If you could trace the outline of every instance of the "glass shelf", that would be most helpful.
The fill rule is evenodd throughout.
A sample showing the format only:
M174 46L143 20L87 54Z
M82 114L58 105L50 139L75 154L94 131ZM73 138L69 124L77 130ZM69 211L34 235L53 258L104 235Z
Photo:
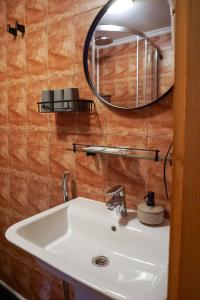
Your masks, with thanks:
M108 146L90 145L78 144L74 143L73 146L73 152L75 153L78 151L84 152L89 156L93 156L97 154L111 155L118 156L126 156L124 157L143 159L157 161L165 160L172 162L171 153L169 158L162 157L159 155L160 151L161 150L155 149L142 149L126 147L112 147Z
M81 99L77 99L79 100L66 100L58 101L42 102L38 102L38 110L40 113L44 113L63 112L92 112L94 109L94 102L91 100Z

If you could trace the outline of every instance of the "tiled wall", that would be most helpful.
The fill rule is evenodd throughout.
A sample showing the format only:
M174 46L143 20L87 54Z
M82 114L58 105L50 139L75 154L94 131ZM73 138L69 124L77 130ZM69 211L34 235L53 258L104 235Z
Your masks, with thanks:
M106 107L94 98L86 83L82 68L82 54L85 35L92 20L106 0L37 0L0 0L0 7L0 278L28 299L56 300L63 299L62 284L58 278L41 269L34 259L6 241L4 234L7 227L18 221L62 202L61 186L60 182L63 171L69 169L73 171L76 177L78 195L90 197L103 201L105 197L105 191L116 184L125 184L127 192L127 199L129 207L134 207L137 202L142 201L145 194L148 190L155 190L157 199L169 211L169 202L165 200L162 180L163 164L149 161L116 157L108 158L99 156L95 157L87 157L82 153L74 154L66 149L74 142L143 147L160 148L164 154L170 143L172 136L172 94L153 106L132 112L113 110ZM95 100L96 108L96 114L38 114L37 105L42 89L68 87L79 87L81 96ZM6 23L13 25L16 20L27 25L24 39L19 34L15 41L6 31ZM171 177L169 173L169 182Z

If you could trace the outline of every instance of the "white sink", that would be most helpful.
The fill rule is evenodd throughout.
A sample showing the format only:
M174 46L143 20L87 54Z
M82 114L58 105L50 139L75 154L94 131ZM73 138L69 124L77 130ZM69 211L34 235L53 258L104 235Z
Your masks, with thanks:
M38 258L43 266L56 273L65 280L74 284L76 288L76 299L91 300L96 299L158 300L163 300L167 298L168 249L169 239L169 226L166 220L162 226L158 227L149 227L141 224L136 217L135 211L131 210L128 211L128 216L121 218L108 210L107 211L106 204L80 197L22 221L10 227L6 232L6 238L11 242ZM95 266L92 262L92 259L97 256L106 256L109 260L109 265L102 267Z

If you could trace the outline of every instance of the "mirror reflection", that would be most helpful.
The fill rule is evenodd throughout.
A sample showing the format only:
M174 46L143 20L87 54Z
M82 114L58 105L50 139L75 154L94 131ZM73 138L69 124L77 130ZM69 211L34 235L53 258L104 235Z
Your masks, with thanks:
M88 64L89 76L96 93L101 99L110 105L126 109L142 107L153 102L162 96L173 86L174 80L174 67L170 7L167 0L116 0L110 2L111 4L94 30L88 50Z

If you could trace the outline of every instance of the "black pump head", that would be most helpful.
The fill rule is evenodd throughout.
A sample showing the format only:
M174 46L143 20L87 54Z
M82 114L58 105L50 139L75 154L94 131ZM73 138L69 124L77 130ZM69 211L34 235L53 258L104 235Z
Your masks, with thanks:
M146 202L147 206L155 206L155 202L154 197L155 199L155 193L151 191L149 191L145 197L143 198L148 200Z

